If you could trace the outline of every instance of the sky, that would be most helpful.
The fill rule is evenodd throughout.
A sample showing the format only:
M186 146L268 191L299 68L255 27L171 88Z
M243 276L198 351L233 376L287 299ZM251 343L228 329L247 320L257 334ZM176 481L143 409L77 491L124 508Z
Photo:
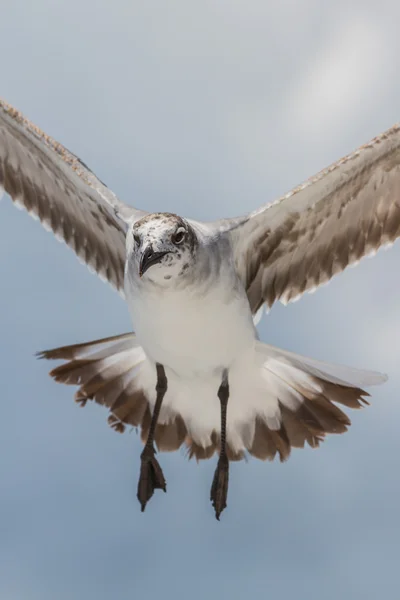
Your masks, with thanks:
M218 524L208 498L216 459L196 465L181 452L160 455L169 493L155 495L143 515L135 498L141 445L135 432L118 435L107 426L107 411L91 403L82 411L73 401L73 388L57 385L46 375L51 365L34 357L35 351L129 331L131 327L126 306L113 290L87 271L68 249L4 197L0 204L0 488L0 597L9 600L123 600L145 595L149 599L224 597L237 600L253 596L286 598L370 600L394 594L398 587L400 473L399 468L400 305L399 244L333 279L329 285L287 307L277 304L259 326L261 340L317 359L386 372L390 381L373 391L371 407L351 414L353 425L347 435L328 438L318 450L294 450L287 464L255 461L232 464L228 505ZM2 6L0 22L1 76L0 95L85 161L123 200L150 211L165 210L204 220L241 214L273 199L400 120L398 2L290 0L137 1L71 0L64 2L15 0Z

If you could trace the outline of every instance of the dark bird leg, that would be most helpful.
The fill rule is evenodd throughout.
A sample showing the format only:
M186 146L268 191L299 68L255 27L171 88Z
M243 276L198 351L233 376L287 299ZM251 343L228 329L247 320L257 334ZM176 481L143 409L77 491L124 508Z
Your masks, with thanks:
M229 393L228 375L226 369L223 374L223 379L218 391L218 397L220 401L221 411L221 425L220 448L220 454L211 489L210 498L214 508L217 520L219 520L221 513L227 505L227 500L229 476L229 462L226 451L226 428L227 408Z
M140 503L142 512L144 511L147 503L153 495L155 489L161 489L166 493L166 482L160 466L155 456L154 441L154 435L163 399L167 390L167 380L163 366L157 363L156 365L157 375L156 394L157 392L156 400L146 443L141 454L141 465L137 496Z

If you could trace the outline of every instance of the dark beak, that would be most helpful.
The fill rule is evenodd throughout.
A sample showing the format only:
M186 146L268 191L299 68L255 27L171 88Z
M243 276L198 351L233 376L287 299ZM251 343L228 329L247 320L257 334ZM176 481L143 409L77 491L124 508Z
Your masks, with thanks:
M150 244L143 252L141 256L139 268L139 276L142 277L143 275L151 266L160 262L163 256L164 256L168 253L167 251L161 252L154 252L152 247Z

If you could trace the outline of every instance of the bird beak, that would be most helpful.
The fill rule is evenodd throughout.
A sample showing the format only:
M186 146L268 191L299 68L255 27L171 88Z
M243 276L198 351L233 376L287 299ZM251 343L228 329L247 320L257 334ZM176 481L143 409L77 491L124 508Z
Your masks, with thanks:
M139 272L139 276L142 277L145 272L153 265L159 263L163 257L168 253L167 251L159 252L154 252L152 246L150 245L145 248L142 254L140 259Z

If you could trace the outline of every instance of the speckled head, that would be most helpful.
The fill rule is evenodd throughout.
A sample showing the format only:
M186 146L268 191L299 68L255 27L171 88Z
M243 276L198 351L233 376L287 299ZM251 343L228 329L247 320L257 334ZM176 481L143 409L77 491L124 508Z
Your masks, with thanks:
M176 278L188 272L195 259L198 242L196 233L186 220L174 214L168 213L155 213L146 216L133 224L127 235L127 244L128 266L134 276L144 280L149 280L155 283L166 285L170 282L173 283Z

